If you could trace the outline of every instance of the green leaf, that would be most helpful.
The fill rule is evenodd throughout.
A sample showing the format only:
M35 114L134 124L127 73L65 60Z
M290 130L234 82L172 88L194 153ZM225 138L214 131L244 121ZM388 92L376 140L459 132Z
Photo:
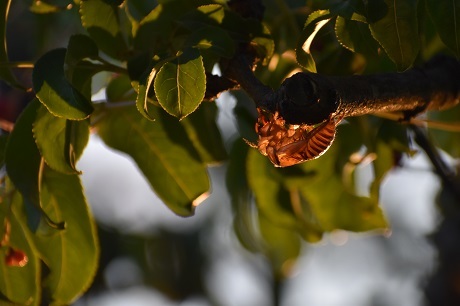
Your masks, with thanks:
M4 218L8 215L8 219L10 224L10 244L16 250L20 250L27 256L28 260L26 265L22 267L11 267L5 265L4 258L7 248L3 246L0 250L0 293L11 302L11 305L32 305L36 306L40 305L40 298L41 294L40 285L41 282L40 277L41 271L39 257L34 253L32 236L27 226L22 209L23 207L21 195L16 191L9 197L0 197L0 215L3 227ZM7 215L6 210L10 207L13 209Z
M4 0L0 2L0 42L4 45L0 49L0 63L9 63L7 51L6 34L6 28L8 16L11 0ZM0 79L1 79L13 86L22 88L9 68L4 66L0 66Z
M111 79L106 88L106 98L109 103L114 102L122 102L131 101L136 98L136 94L131 84L131 81L128 75L117 75Z
M385 14L380 10L383 16L379 18L372 18L373 21L369 18L371 32L374 37L382 46L389 57L396 65L398 70L403 71L409 68L413 65L414 61L418 54L420 45L418 30L417 11L417 0L385 0L386 7ZM372 10L369 14L375 14Z
M81 155L89 139L89 120L77 121L73 121L56 117L49 113L45 107L41 106L38 111L37 116L33 125L33 129L34 137L41 154L49 166L55 170L64 173L80 173L76 168L76 162Z
M29 226L33 231L38 228L41 218L41 214L38 208L40 206L39 201L39 172L41 157L33 137L32 130L32 124L35 119L36 113L40 105L38 101L34 99L25 109L19 117L11 134L8 141L5 156L5 161L7 173L10 179L23 196L28 218Z
M124 59L127 54L127 48L126 43L122 35L120 25L118 14L118 8L116 3L111 4L107 1L101 0L80 1L80 14L83 27L85 28L96 43L100 50L112 57L118 59Z
M72 87L65 77L64 70L64 66L66 53L66 49L56 49L47 53L40 58L35 65L33 72L33 87L37 97L47 108L53 115L73 120L81 120L86 118L92 113L93 108L90 102L82 94Z
M67 47L67 51L65 57L65 61L64 61L67 66L74 66L84 59L95 59L99 58L99 51L97 46L93 40L89 37L85 35L78 34L76 35L72 35L69 40Z
M234 55L235 49L235 43L227 33L226 31L218 27L214 26L205 26L192 32L188 38L185 44L188 47L195 47L201 50L201 52L209 52L217 56L222 57L230 58Z
M336 20L335 29L336 35L338 40L340 44L351 51L360 53L366 56L376 57L378 54L379 45L372 36L370 32L369 27L366 23L361 22L352 20L348 20L344 18L339 16Z
M458 59L460 56L460 0L443 1L427 0L426 2L428 11L441 39L445 45L453 51Z
M262 244L263 246L262 251L270 261L272 271L273 271L276 278L282 280L288 278L292 272L297 259L299 257L302 245L299 235L291 230L277 226L263 215L259 215L258 217L260 233L263 240Z
M149 72L148 76L143 75L139 81L136 100L136 106L139 112L147 119L153 121L154 119L150 113L149 108L155 107L152 102L149 94L151 94L151 86L161 66L165 62L161 61L153 63L153 67Z
M316 65L310 50L312 42L317 33L334 15L329 12L329 10L320 10L314 12L309 15L306 21L300 37L297 44L296 53L297 62L304 68L312 72L316 72Z
M99 255L98 242L95 223L91 215L83 193L82 186L78 176L61 174L45 166L43 174L40 197L45 212L55 219L66 220L66 229L50 237L36 236L35 243L42 259L50 270L50 274L45 278L44 284L49 290L54 305L69 305L88 289L97 271Z
M204 98L206 87L206 77L204 68L202 58L198 51L194 49L189 49L176 59L163 65L159 71L154 81L154 85L155 93L159 103L168 113L181 119L184 118L196 109Z
M105 116L97 126L98 133L107 145L130 155L144 174L152 187L157 194L174 213L183 216L189 216L193 214L195 206L200 203L193 202L209 190L209 182L206 169L194 147L188 138L184 129L177 120L158 108L152 109L152 114L157 119L154 123L142 117L134 107L121 107L105 110Z
M62 229L63 224L53 222L44 212L41 207L39 196L40 173L42 165L42 159L33 137L32 128L40 103L34 98L19 117L11 134L7 143L5 158L6 170L9 177L23 197L29 226L32 231L42 234L53 232L56 229Z
M197 110L189 116L180 122L184 127L190 139L194 145L202 160L206 164L215 164L224 161L227 157L227 155L220 132L216 123L218 109L215 103L211 102L201 103Z

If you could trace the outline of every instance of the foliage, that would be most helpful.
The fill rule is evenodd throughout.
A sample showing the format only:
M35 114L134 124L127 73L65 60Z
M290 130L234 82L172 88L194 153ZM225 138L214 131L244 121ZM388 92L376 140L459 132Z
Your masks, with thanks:
M6 175L1 178L0 217L4 226L0 231L0 257L6 257L11 250L19 250L28 257L24 267L13 266L3 259L1 264L0 299L15 304L41 305L42 299L56 304L70 304L88 288L97 269L99 252L94 222L88 208L78 175L77 161L83 152L92 128L107 145L132 157L156 193L173 212L182 216L191 216L210 187L206 166L229 159L227 181L235 213L235 231L243 245L251 251L264 253L270 261L274 274L281 279L287 275L284 263L294 261L300 252L301 239L310 242L320 241L324 233L339 229L359 232L387 228L385 217L379 206L379 187L386 174L396 165L398 153L411 153L407 132L400 125L373 117L351 119L339 127L337 139L330 150L319 159L287 169L274 168L269 161L239 139L235 140L228 157L216 123L217 109L213 102L203 101L208 86L207 77L216 65L234 56L242 43L251 44L257 52L259 63L256 74L262 82L277 87L283 79L301 67L314 72L339 74L368 73L393 70L403 71L439 52L449 52L460 58L460 0L446 2L406 0L339 0L315 1L304 7L305 1L265 1L267 9L264 21L244 18L228 8L226 1L216 0L107 1L103 0L76 0L69 1L31 1L30 10L47 18L67 11L80 16L82 31L69 36L65 46L39 55L32 72L32 86L35 96L17 120L11 134L0 134L0 166L6 166ZM8 60L6 34L9 8L16 1L8 0L1 3L0 36L6 48L0 48L0 78L15 88L27 88L14 75L15 63ZM241 93L235 112L242 137L254 140L254 105ZM370 185L368 197L358 194L355 187L359 165L371 160L375 179ZM101 103L92 102L92 78L101 71L110 74L106 86L106 100ZM458 144L442 142L450 153L459 155ZM435 118L444 120L442 112Z

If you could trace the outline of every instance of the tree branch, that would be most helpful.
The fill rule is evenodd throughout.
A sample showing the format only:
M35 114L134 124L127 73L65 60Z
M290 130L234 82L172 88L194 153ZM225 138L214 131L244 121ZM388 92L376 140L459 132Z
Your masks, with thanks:
M272 112L278 111L287 124L316 124L324 121L332 114L348 117L380 112L406 111L407 116L412 116L422 111L444 109L456 105L460 100L460 64L457 60L444 56L438 56L419 68L414 68L402 73L386 73L371 75L358 75L341 77L329 76L312 73L298 73L284 81L278 90L274 92L255 78L252 72L253 65L249 64L248 53L237 56L231 60L225 72L229 78L234 79L253 99L257 106Z

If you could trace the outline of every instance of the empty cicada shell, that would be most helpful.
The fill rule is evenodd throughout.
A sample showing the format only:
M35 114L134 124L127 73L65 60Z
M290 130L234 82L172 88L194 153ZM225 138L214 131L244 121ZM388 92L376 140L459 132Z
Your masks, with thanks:
M332 143L335 137L336 131L336 127L342 119L330 115L329 119L315 126L305 124L299 125L286 125L284 119L279 116L276 111L268 120L264 112L258 109L259 113L258 123L256 125L256 131L259 136L257 147L262 154L268 157L273 164L278 167L282 167L291 166L306 161L314 159L325 153Z

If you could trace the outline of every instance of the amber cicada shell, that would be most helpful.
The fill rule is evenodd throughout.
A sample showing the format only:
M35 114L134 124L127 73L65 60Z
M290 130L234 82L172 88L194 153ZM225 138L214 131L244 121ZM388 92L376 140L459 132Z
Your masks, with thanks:
M258 150L264 155L268 157L273 164L278 167L285 167L290 166L317 158L326 152L331 145L335 137L336 131L336 127L342 119L331 115L326 121L314 126L305 124L299 125L286 125L285 121L276 111L273 115L265 114L262 110L258 109L259 116L256 126L256 131L259 136L257 146Z

